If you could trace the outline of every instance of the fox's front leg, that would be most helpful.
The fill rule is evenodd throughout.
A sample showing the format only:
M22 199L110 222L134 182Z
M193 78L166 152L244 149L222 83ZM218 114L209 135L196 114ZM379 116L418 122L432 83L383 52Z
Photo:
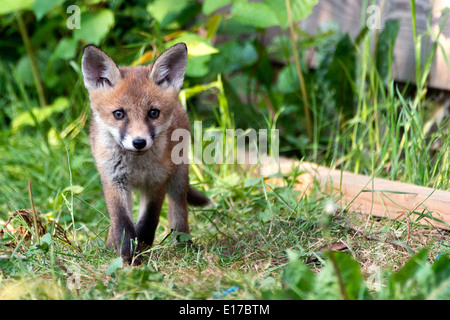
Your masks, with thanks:
M187 193L189 185L188 167L184 164L177 166L177 167L175 172L169 180L167 190L169 198L168 209L168 217L170 229L176 232L181 232L189 234L190 230L188 220L188 210Z
M146 190L148 189L141 190L141 194L140 209L139 216L136 225L136 230L139 244L143 243L151 247L153 243L157 226L158 226L161 209L164 201L166 186L161 186L156 190Z
M118 181L112 181L108 179L102 179L105 199L110 218L110 228L107 242L107 246L114 247L116 251L122 258L124 263L130 264L132 263L139 264L139 259L133 259L137 249L137 236L132 218L132 212L131 191L124 186L123 183L118 183Z

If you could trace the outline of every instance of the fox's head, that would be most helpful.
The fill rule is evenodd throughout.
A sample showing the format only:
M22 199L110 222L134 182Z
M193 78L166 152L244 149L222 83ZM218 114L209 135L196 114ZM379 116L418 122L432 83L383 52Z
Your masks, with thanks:
M172 120L174 109L180 106L178 94L183 84L187 61L187 46L183 43L178 43L167 50L150 66L126 67L119 68L116 64L105 52L93 45L89 45L84 48L82 60L82 70L85 86L88 90L94 119L98 122L100 127L112 136L113 140L125 150L135 154L143 154L150 149L155 139L169 128Z

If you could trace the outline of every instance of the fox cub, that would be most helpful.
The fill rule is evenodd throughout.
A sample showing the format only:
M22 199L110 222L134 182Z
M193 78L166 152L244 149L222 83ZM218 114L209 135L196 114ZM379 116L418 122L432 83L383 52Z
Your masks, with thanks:
M105 199L110 218L110 227L107 244L114 247L125 263L132 264L140 264L140 257L135 257L141 245L152 246L160 214L166 192L169 199L168 217L172 231L189 233L188 214L188 203L194 205L208 205L208 199L189 185L188 163L174 164L171 158L172 148L179 142L171 140L172 132L177 129L189 130L188 118L178 99L178 94L183 84L187 61L187 46L183 43L179 43L166 50L151 66L119 67L105 52L93 45L85 46L82 58L82 70L85 86L88 91L92 114L90 133L91 148L102 183ZM136 225L133 224L132 201L132 192L135 188L141 194L139 214Z

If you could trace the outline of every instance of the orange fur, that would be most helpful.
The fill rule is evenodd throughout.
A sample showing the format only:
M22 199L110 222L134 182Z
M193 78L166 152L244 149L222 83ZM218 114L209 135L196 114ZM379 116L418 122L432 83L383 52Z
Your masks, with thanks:
M86 47L83 55L82 64L85 85L88 90L92 113L90 137L92 151L101 179L111 224L107 244L113 246L127 263L140 263L135 257L141 244L152 245L163 201L167 192L169 196L169 224L174 231L189 233L188 214L188 199L193 203L199 205L208 203L207 198L190 188L188 177L188 164L184 163L176 165L171 158L172 148L180 142L171 140L172 132L177 129L189 130L188 118L178 99L178 93L181 87L187 60L187 53L185 44L177 44L165 52L152 66L126 67L118 68L110 57L94 46ZM141 192L141 201L139 217L135 226L133 222L131 195L133 188ZM152 116L152 111L157 112L157 116Z

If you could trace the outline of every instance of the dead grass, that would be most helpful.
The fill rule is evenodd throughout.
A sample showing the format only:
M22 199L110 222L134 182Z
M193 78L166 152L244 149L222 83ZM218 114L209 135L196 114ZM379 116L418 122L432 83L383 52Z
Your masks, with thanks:
M262 220L260 213L265 210L260 201L256 203L249 199L226 201L218 204L219 210L210 209L204 212L196 212L192 217L192 232L195 237L193 246L180 247L173 244L171 236L160 243L168 233L168 221L162 216L156 244L144 253L144 265L161 275L162 282L149 289L120 287L120 277L106 275L105 270L116 257L114 253L94 246L90 254L86 249L94 245L85 244L83 249L76 249L60 241L54 241L55 251L51 257L48 253L38 257L26 257L27 250L23 249L33 246L32 238L21 229L9 227L8 232L20 246L18 252L24 256L10 260L25 269L34 274L28 288L24 289L30 276L19 272L18 278L0 279L3 288L0 292L1 297L26 298L46 297L52 299L98 297L117 299L133 297L139 292L144 292L144 297L191 299L235 298L240 299L253 298L264 286L273 287L280 286L284 268L288 262L286 250L294 250L313 271L319 272L323 266L321 258L325 249L344 251L353 256L360 265L363 276L369 281L380 270L394 272L403 266L415 252L428 247L431 261L436 259L437 255L448 250L449 232L409 222L403 223L352 212L343 213L338 210L333 214L326 233L321 222L325 199L299 199L295 193L274 193L270 194L273 213L267 220ZM77 292L66 288L71 268L77 270L81 287ZM53 292L47 291L52 284L58 289ZM287 209L287 205L296 204L301 207ZM6 253L8 257L14 248L10 246ZM99 283L104 284L105 288L95 289ZM20 222L20 217L15 217L11 222ZM70 230L65 230L71 239ZM121 289L114 289L117 284Z
M410 222L405 225L392 220L367 216L360 213L350 213L340 222L340 228L342 236L351 249L352 253L360 264L364 273L370 273L375 269L385 269L394 272L403 266L413 254L427 247L430 253L430 261L434 261L440 252L449 250L442 245L450 240L450 232L443 230L434 228L430 228Z

